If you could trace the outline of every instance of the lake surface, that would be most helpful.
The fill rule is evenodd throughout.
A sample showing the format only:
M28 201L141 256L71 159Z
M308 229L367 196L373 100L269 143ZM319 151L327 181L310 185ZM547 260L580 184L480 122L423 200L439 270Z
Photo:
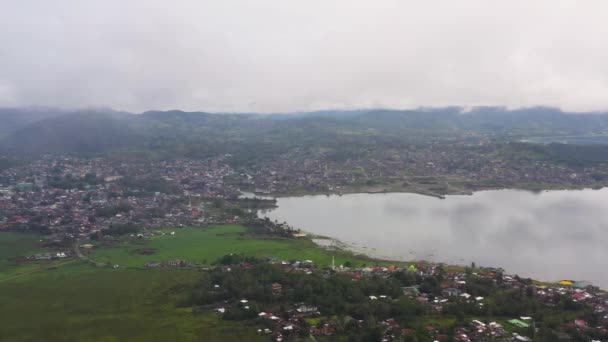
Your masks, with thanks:
M444 199L405 193L371 194L356 194L340 196L314 196L278 198L278 209L260 212L260 216L288 223L305 231L334 238L370 255L398 260L425 260L467 265L474 261L478 266L503 267L507 272L549 281L564 279L587 280L603 288L608 288L608 188L600 190L548 191L538 193L514 190L481 191L469 196L448 196Z

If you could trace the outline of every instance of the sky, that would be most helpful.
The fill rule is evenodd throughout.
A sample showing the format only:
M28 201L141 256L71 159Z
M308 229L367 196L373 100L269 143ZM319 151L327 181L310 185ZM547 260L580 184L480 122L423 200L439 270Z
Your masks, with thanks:
M48 106L68 108L103 107L132 111L181 109L220 112L285 112L327 109L386 108L499 105L512 108L542 105L558 107L570 111L608 111L608 0L457 0L366 0L177 0L173 1L141 0L38 0L0 0L0 107L27 106Z

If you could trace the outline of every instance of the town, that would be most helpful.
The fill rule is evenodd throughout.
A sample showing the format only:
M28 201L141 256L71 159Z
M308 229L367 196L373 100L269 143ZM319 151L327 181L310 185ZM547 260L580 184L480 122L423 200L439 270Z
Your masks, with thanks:
M476 189L533 184L572 186L592 186L597 183L593 177L599 172L597 166L572 168L539 161L531 162L513 169L490 148L477 147L480 151L470 151L470 143L464 148L452 148L445 144L431 144L429 148L385 152L370 159L356 158L341 162L331 161L328 157L312 156L298 150L278 156L270 161L236 169L231 166L231 155L225 155L201 160L181 158L159 161L131 158L104 157L86 158L64 155L47 155L18 166L0 171L0 230L33 230L52 235L55 240L79 237L102 232L111 226L134 224L143 229L166 227L197 226L221 222L233 222L237 218L221 208L224 200L238 200L243 190L262 195L302 193L340 193L363 191L408 191L437 196L452 192L461 193ZM240 208L259 209L262 203L241 198Z
M149 270L186 269L202 271L202 279L188 303L197 312L215 312L221 320L250 322L259 335L275 341L293 340L305 337L369 336L369 340L508 341L604 339L608 337L608 295L587 282L562 281L558 284L533 282L497 269L470 267L465 268L429 263L365 266L335 265L320 267L310 260L283 260L272 257L264 258L241 257L237 254L226 256L215 262L203 265L182 258L150 261L139 266ZM64 155L48 155L2 171L0 175L0 231L39 233L48 247L49 252L12 256L11 262L22 264L78 257L100 267L120 268L118 264L106 264L87 257L95 241L113 241L124 236L132 240L146 240L158 235L180 235L179 228L241 223L253 232L291 239L307 236L287 225L256 217L257 210L275 206L273 199L242 196L244 190L259 194L306 192L341 193L362 180L369 186L387 184L386 178L406 182L402 170L427 176L409 177L420 184L431 179L443 177L448 171L476 182L490 174L504 181L509 179L509 167L490 160L475 172L464 173L462 167L448 170L451 163L461 164L474 158L433 147L427 151L418 149L414 156L407 153L390 157L391 161L350 159L340 164L296 154L283 156L266 164L236 169L231 166L231 154L205 159L178 158L158 161L104 157L86 158ZM576 169L531 164L512 176L545 183L546 179L578 185L592 184L591 169ZM425 192L446 193L433 180ZM153 255L155 251L140 247L135 253ZM369 179L382 179L377 185ZM348 169L356 172L335 171ZM163 228L177 229L169 232Z
M208 342L608 342L608 43L608 0L459 1L365 0L299 1L122 1L2 1L0 23L0 342L147 342L151 341Z
M234 173L224 162L224 157L202 161L188 160L154 163L112 162L102 158L88 160L65 156L47 156L22 167L5 170L0 175L0 195L0 230L22 230L37 231L55 239L82 237L103 232L113 226L136 224L139 229L166 227L193 226L216 222L221 219L205 208L216 198L221 200L237 193L238 188L225 183L225 179Z
M607 165L603 163L563 163L545 158L534 158L529 146L525 144L502 144L483 136L464 136L459 138L433 140L427 144L406 144L402 146L382 148L373 147L349 154L337 149L322 153L300 148L296 148L263 163L249 166L248 181L250 189L262 194L307 194L311 193L334 194L357 192L405 191L437 196L466 193L478 190L508 188L518 188L536 190L551 188L576 188L601 186L606 179L603 175L608 171Z

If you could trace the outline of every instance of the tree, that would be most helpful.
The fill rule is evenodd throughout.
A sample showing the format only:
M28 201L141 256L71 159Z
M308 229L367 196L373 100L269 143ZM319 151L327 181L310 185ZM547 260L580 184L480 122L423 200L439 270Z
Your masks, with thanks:
M89 173L91 172L87 173L86 173L83 179L84 181L85 182L89 184L96 184L97 182L97 175L94 173Z
M214 208L220 209L224 208L225 204L224 200L223 199L218 197L219 198L214 198L212 202Z
M361 338L360 341L363 342L378 342L382 341L383 335L382 331L379 326L374 326L363 330L365 331L361 334Z
M107 218L115 216L118 212L114 206L106 206L98 208L97 207L96 212L97 216L101 217L105 217Z
M126 223L124 224L113 224L107 229L103 230L103 235L117 236L135 233L137 233L139 229L133 224L131 223Z
M116 211L119 212L126 212L124 213L131 211L133 208L131 204L129 202L125 201L121 201L116 207Z
M460 326L464 325L465 321L465 316L463 311L462 310L458 310L456 313L456 320L458 325Z

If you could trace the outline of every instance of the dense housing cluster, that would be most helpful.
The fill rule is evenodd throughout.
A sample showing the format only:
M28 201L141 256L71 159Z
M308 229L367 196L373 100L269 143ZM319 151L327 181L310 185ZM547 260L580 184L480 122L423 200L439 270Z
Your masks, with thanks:
M310 336L345 336L350 340L391 341L473 341L596 340L608 338L608 295L585 282L562 281L558 284L541 284L493 269L468 268L464 270L450 270L443 265L433 264L412 264L408 266L334 267L319 269L312 263L291 262L274 259L265 260L226 255L220 262L221 266L204 275L198 286L193 290L192 303L198 311L212 310L227 320L245 320L256 326L259 334L269 336L276 342Z
M213 207L213 201L222 200L237 189L224 183L224 178L234 173L222 157L205 160L179 160L156 162L121 161L104 158L85 159L67 156L46 156L25 165L5 170L0 174L0 230L29 230L54 235L57 239L70 238L98 233L126 232L135 229L162 227L196 226L217 221L223 222L231 220L223 215L216 215L208 208Z
M376 147L350 154L338 149L324 151L296 148L269 161L252 167L250 182L257 192L270 194L311 193L341 193L362 191L408 191L440 196L445 194L469 192L480 189L511 188L523 188L538 189L556 187L593 187L605 180L606 165L591 163L565 163L540 156L526 144L498 144L480 136L453 140L437 139L426 144L407 144L402 146L381 148Z

